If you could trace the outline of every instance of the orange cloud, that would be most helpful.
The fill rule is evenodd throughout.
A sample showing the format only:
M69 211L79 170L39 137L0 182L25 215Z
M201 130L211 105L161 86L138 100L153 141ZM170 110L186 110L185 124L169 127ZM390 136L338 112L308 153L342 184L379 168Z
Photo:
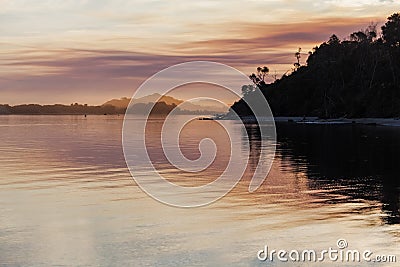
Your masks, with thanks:
M9 48L1 54L2 61L0 71L0 98L4 102L16 103L27 102L49 103L56 102L66 103L79 101L91 104L98 104L109 98L128 96L148 77L158 71L173 64L195 60L207 60L221 62L235 67L248 74L260 65L269 65L273 73L275 70L280 74L291 68L294 58L294 51L300 46L306 52L316 45L328 39L330 35L334 33L341 37L347 36L352 32L367 26L372 21L380 22L378 18L338 18L320 19L297 23L278 24L254 23L223 23L215 25L215 31L226 31L224 38L217 38L198 41L188 40L184 42L171 43L163 47L162 51L138 51L126 44L133 41L131 37L121 41L121 45L125 50L117 49L83 48L46 49L34 48L26 49Z

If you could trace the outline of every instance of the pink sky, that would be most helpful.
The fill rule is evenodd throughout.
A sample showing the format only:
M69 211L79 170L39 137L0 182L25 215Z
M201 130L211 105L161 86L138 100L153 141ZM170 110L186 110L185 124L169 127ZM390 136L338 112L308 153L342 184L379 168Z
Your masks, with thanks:
M194 60L209 60L227 64L249 75L259 65L270 67L272 73L282 74L291 68L297 48L302 47L306 55L315 46L326 40L334 33L343 38L373 22L382 24L391 13L398 12L399 1L368 0L362 1L331 0L325 1L182 1L41 1L0 0L0 103L18 104L23 103L78 103L100 104L112 98L130 97L138 86L151 75L173 64Z

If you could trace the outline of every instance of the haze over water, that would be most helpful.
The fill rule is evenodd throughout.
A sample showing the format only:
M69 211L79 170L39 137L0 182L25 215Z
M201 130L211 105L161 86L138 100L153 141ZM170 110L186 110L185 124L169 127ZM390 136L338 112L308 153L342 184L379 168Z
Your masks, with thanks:
M256 253L266 245L273 249L311 249L320 250L335 246L339 238L346 238L350 249L371 250L374 254L397 255L400 242L399 183L397 169L399 165L400 129L388 127L329 125L300 125L285 123L277 123L277 154L271 171L261 188L251 195L247 190L254 165L250 164L242 181L232 192L214 204L197 209L180 209L167 206L156 201L140 190L131 177L124 160L121 142L123 116L6 116L0 117L0 265L11 266L87 265L92 266L266 266L267 263L258 261ZM185 135L185 153L190 159L198 156L197 141L215 126L213 121L197 121L189 126L194 135ZM225 165L227 159L222 156L215 163L215 168L197 178L181 174L168 165L162 165L162 172L169 173L174 180L185 179L185 183L196 185L200 182L212 180L218 168ZM250 163L256 161L260 151L260 136L256 127L250 125L247 130L250 140ZM221 151L228 151L226 142L220 139ZM160 120L154 119L148 123L159 128ZM268 264L273 266L288 265L292 263L273 262ZM185 118L178 115L177 120ZM235 122L229 122L235 128ZM246 134L239 131L235 134Z

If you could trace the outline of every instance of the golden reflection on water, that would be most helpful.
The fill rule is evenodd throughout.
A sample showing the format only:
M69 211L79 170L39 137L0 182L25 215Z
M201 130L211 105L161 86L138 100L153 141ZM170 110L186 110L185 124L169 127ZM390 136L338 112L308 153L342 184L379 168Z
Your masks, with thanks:
M172 165L163 153L163 147L161 143L161 135L163 124L163 118L154 118L147 124L146 131L146 144L150 158L155 168L166 179L180 186L201 186L209 183L217 179L227 167L230 159L231 147L230 137L222 126L218 122L210 121L190 120L182 129L179 136L179 143L182 154L188 159L193 161L198 159L201 155L199 148L199 142L205 138L212 139L217 148L216 154L214 159L208 167L201 171L195 172L184 172Z
M235 266L257 266L266 264L257 262L256 253L266 245L279 249L325 249L336 244L337 239L346 238L352 249L368 249L381 254L397 254L400 241L399 224L386 222L385 203L365 192L365 197L348 193L352 184L327 182L325 177L320 177L322 186L317 186L318 179L310 178L312 167L302 157L293 165L284 142L278 139L278 153L270 173L261 188L253 194L248 193L248 185L255 165L250 164L242 180L235 189L219 201L206 207L194 209L180 209L166 206L150 198L136 186L125 165L121 145L122 117L99 116L0 116L0 174L0 264L9 265L46 266L50 265L183 266L205 265L224 266L228 264ZM190 158L198 156L198 141L208 134L216 138L216 143L225 148L219 151L229 151L225 137L215 123L210 121L194 121L182 134L183 153ZM201 182L210 182L220 171L220 167L226 164L227 157L225 153L220 153L210 169L205 171L199 180L187 175L184 184L197 185ZM257 162L258 139L255 133L251 139L251 162ZM173 181L180 179L182 174L161 163L163 173L168 174ZM156 155L157 143L155 136L149 136ZM159 127L158 121L152 127Z

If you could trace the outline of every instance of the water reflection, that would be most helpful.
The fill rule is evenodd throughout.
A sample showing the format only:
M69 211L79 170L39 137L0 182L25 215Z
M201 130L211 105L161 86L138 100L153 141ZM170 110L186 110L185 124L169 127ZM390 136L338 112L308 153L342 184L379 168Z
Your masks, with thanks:
M400 239L398 219L399 195L395 169L398 162L399 140L397 129L373 127L325 126L277 124L277 156L270 173L261 188L251 195L248 191L248 184L262 150L259 129L249 125L246 130L250 137L250 163L242 182L227 196L211 205L197 209L176 209L162 204L150 198L135 185L126 167L121 146L122 117L99 116L0 116L0 265L13 266L50 266L54 265L87 266L267 266L257 261L256 252L267 244L279 249L305 248L324 249L335 244L338 238L346 238L353 248L370 249L377 253L397 253ZM195 121L182 133L183 153L192 160L199 156L198 141L210 132L223 139L214 121ZM168 174L175 181L184 181L188 185L199 185L214 179L221 166L225 166L226 155L222 152L213 166L201 177L183 173L166 165L159 166L161 171ZM152 119L149 141L154 157L162 163L158 156L159 148L153 138L159 135L159 121ZM233 134L240 136L247 134L232 122ZM226 146L226 140L215 140L219 148ZM237 137L239 146L245 147Z
M382 211L384 212L383 221L388 224L400 224L400 180L398 174L398 166L400 166L400 129L388 127L377 127L357 125L307 125L277 122L277 157L281 162L281 171L292 172L306 175L308 189L316 192L323 190L332 194L341 194L346 198L331 198L326 201L330 203L348 202L354 200L361 199L380 202ZM247 133L250 137L253 162L257 159L262 148L259 147L260 132L257 126L248 126Z

